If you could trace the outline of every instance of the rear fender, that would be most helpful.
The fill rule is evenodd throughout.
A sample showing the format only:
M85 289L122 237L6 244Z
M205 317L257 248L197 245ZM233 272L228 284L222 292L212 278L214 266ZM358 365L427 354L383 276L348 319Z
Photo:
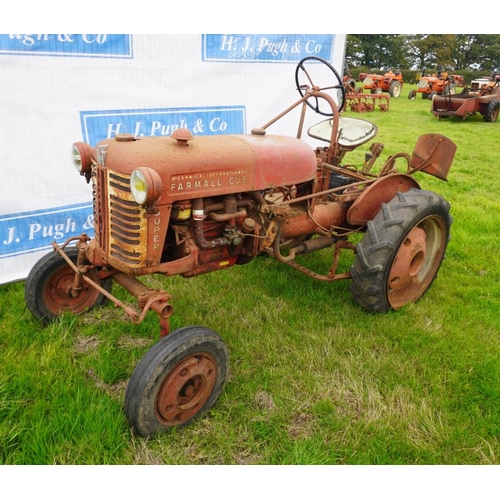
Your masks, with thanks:
M347 212L347 220L352 225L359 226L364 225L370 220L372 220L381 208L382 203L387 203L396 196L396 192L406 192L413 188L420 189L419 183L409 175L401 173L397 173L382 177L366 188L360 196L356 199Z

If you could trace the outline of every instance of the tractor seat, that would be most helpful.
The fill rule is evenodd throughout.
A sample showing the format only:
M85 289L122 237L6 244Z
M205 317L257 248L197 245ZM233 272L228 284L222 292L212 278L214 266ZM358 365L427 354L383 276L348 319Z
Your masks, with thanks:
M372 139L377 135L378 131L377 127L372 123L362 119L347 117L340 117L338 128L339 134L338 141L340 146L348 149L352 149ZM313 126L308 129L308 135L313 138L328 142L331 140L332 126L332 119L328 119Z

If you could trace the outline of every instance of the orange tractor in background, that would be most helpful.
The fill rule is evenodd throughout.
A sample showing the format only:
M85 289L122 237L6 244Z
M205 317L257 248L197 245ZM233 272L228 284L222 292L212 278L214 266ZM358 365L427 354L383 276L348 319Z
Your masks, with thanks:
M439 95L454 95L457 87L464 87L465 83L464 78L459 75L449 75L445 70L444 72L438 71L438 73L426 76L424 70L420 78L416 89L411 90L408 95L409 100L414 100L419 92L421 94L423 99L433 99L434 96Z
M403 86L403 78L400 72L389 71L383 75L361 73L359 76L359 80L363 82L363 87L358 88L359 92L362 92L367 89L372 94L380 94L384 92L389 93L390 96L396 98L400 96Z

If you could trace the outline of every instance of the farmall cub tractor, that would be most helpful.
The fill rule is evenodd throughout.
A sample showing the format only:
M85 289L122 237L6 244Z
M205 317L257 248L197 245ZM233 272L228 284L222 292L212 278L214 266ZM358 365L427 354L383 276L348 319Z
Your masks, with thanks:
M433 282L446 252L451 223L450 204L434 192L422 190L412 174L421 171L445 180L457 147L443 135L431 134L420 137L412 154L400 153L389 157L376 175L371 170L384 145L373 143L361 168L343 164L344 156L376 136L376 126L364 120L340 116L346 100L342 79L332 65L317 57L307 57L298 63L294 79L301 98L262 128L253 129L250 134L194 137L187 129L178 129L169 137L136 137L127 134L104 140L94 147L81 142L73 144L73 160L81 175L92 185L95 237L72 238L41 259L30 272L24 289L28 307L35 316L48 323L67 311L78 314L109 301L124 309L134 323L140 323L150 309L159 315L160 337L135 368L126 390L124 410L132 428L140 436L148 437L185 425L214 405L223 388L228 371L228 353L222 338L208 327L188 326L170 332L169 319L173 311L167 291L149 289L139 278L156 272L165 276L180 275L187 278L251 261L261 253L312 278L328 283L351 278L350 290L356 303L368 312L387 312L418 300ZM327 274L319 274L296 262L296 257L330 248L333 262ZM267 128L296 108L300 113L297 137L270 135ZM322 144L315 149L301 139L306 111L311 109L327 118L308 129L308 135ZM111 293L112 281L138 299L135 307L125 305ZM326 67L333 84L319 87L310 74ZM352 252L353 262L349 272L337 272L340 252ZM355 235L361 241L355 245L352 240Z

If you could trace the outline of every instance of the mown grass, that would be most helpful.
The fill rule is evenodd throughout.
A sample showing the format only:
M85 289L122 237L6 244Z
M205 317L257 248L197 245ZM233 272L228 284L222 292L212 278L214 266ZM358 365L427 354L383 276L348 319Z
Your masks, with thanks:
M148 284L172 293L175 312L171 321L172 329L187 325L204 325L216 331L225 339L231 356L229 380L215 408L188 427L150 441L132 436L122 409L126 381L148 348L159 338L158 318L151 313L141 325L132 325L120 310L109 306L79 317L66 316L44 328L26 309L22 282L0 286L0 464L498 464L500 460L500 224L499 123L485 123L481 116L439 121L431 115L429 100L407 100L407 85L399 99L391 99L389 111L349 115L371 120L379 126L378 142L386 143L382 158L400 151L411 152L417 137L426 132L443 133L459 146L447 183L421 173L417 177L423 188L440 193L452 203L452 239L437 280L422 300L399 311L377 316L364 312L351 300L347 281L330 284L317 282L269 258L259 258L248 265L191 279L147 277ZM330 266L330 253L325 250L309 257L318 268ZM347 268L352 258L346 254L340 265ZM129 298L115 287L114 291L124 300ZM355 162L362 163L365 147Z

